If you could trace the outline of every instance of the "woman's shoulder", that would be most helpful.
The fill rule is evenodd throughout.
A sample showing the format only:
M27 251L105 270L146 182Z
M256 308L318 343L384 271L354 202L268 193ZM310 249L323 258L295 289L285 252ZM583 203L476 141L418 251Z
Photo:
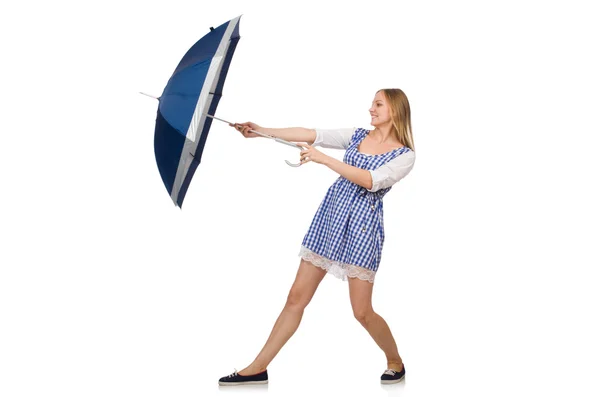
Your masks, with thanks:
M353 127L354 131L353 134L353 138L356 138L361 137L361 138L369 133L370 131L371 130L360 127Z
M407 165L414 164L416 156L414 151L407 146L398 149L397 152L390 161L391 164L400 165Z

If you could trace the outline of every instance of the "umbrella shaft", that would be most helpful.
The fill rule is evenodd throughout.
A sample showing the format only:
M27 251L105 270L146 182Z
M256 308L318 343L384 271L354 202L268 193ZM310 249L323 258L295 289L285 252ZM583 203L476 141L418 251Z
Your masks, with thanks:
M273 139L276 141L293 147L302 149L302 147L301 146L291 142L284 140L280 138L276 137L266 134L253 130L250 130L250 131L267 138ZM204 114L207 116L220 121L230 124L236 124L219 118L209 114Z

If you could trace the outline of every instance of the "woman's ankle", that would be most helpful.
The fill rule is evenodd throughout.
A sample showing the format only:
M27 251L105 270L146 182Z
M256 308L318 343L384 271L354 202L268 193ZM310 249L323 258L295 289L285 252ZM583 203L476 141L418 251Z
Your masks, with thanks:
M404 368L404 364L403 364L402 360L388 360L387 364L387 368L390 369L392 369L399 372L400 371Z
M238 374L245 376L254 375L265 371L266 367L257 366L251 364L251 365L238 372Z

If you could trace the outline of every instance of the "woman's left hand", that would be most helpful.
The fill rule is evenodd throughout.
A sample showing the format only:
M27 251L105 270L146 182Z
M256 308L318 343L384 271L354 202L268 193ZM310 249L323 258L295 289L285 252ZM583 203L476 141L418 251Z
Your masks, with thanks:
M301 151L300 155L300 159L301 165L311 161L317 163L322 164L328 157L327 155L321 152L312 146L305 143L296 143L299 145L305 148L305 149Z

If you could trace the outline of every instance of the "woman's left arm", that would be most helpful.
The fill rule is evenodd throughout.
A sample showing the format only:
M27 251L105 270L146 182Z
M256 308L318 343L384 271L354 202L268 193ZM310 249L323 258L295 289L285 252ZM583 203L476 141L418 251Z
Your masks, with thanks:
M301 163L303 164L310 161L325 165L343 177L360 186L371 189L373 185L371 173L367 170L352 166L336 159L321 152L312 146L302 143L296 143L306 148L300 152Z
M310 161L325 165L343 177L358 185L363 187L372 192L391 186L407 175L413 167L415 159L414 152L411 151L403 154L374 170L367 170L352 166L325 154L319 151L312 146L302 143L298 143L306 149L301 151L300 156L302 164Z
M327 157L322 164L326 166L345 178L352 182L369 190L372 188L372 178L371 173L367 170L352 166L327 155Z

